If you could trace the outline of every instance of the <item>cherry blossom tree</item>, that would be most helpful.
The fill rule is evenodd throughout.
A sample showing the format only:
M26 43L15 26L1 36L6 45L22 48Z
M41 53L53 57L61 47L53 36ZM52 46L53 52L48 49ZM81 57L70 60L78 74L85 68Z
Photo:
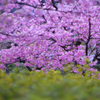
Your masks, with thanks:
M76 64L84 65L87 63L85 59L89 59L94 55L93 61L90 65L96 64L94 62L100 55L99 47L100 43L100 22L99 24L100 18L100 6L93 3L95 2L91 0L0 0L0 41L1 43L5 41L12 41L10 49L2 49L0 52L0 68L5 68L5 65L15 63L24 62L25 64L24 65L28 68L33 67L36 69L40 69L44 71L46 70L53 69L63 69L63 65L71 63Z

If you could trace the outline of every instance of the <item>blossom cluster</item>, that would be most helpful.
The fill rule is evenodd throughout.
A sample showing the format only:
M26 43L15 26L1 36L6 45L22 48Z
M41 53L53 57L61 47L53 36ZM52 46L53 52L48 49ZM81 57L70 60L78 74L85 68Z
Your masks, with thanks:
M100 10L100 6L95 4L93 0L0 0L0 42L2 42L6 40L11 40L15 43L19 45L18 46L14 46L12 42L12 47L9 49L2 49L0 52L0 62L4 64L9 64L17 62L19 62L18 57L19 59L20 56L21 60L25 60L25 66L38 67L43 69L41 70L48 69L58 69L56 68L63 69L64 64L74 63L82 65L86 65L86 59L91 58L91 55L95 55L93 61L97 60L96 59L100 54L99 48L100 40ZM95 64L94 61L91 65Z

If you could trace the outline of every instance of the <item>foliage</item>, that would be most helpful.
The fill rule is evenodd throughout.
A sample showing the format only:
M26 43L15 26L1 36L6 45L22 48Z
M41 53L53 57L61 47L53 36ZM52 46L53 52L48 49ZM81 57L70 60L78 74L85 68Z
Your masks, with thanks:
M20 66L16 66L16 64L12 63L14 64L9 64L8 67L9 72L13 72L14 71L16 67L19 67L17 68L21 71L23 70L27 70L27 68L23 65L25 64L21 63L18 65Z
M92 67L99 69L97 70L100 71L100 64L97 64Z
M80 75L69 73L64 74L66 75L61 75L60 71L54 71L52 70L46 73L45 73L42 71L38 72L34 71L35 72L30 72L26 70L21 71L19 74L18 69L19 68L15 68L15 71L9 74L10 75L5 74L5 72L4 71L0 71L0 100L36 100L42 100L40 99L47 100L83 100L99 100L100 90L100 80L98 80L98 73L95 73L95 76L90 76L90 72L87 72L85 76L84 77L81 73Z

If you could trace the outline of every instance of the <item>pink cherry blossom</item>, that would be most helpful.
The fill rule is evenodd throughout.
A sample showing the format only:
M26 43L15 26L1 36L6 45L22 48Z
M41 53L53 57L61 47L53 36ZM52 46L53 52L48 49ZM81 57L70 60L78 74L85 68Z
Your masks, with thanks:
M100 56L100 37L100 22L100 6L93 3L95 1L87 0L55 0L55 3L52 2L52 0L45 0L44 2L39 0L23 0L25 1L19 0L1 0L0 3L0 41L1 45L0 46L2 47L0 53L0 62L4 64L9 64L13 63L20 62L20 60L25 61L25 66L30 66L35 68L38 67L40 68L43 67L42 70L45 71L52 69L55 70L59 68L59 69L63 69L63 65L71 63L76 64L84 65L87 63L85 59L90 59L94 57L92 62L90 63L89 61L89 66L93 66L97 63L96 59ZM6 41L12 41L11 48L7 49L3 43ZM72 69L75 71L76 73L76 69ZM1 67L2 68L3 64Z

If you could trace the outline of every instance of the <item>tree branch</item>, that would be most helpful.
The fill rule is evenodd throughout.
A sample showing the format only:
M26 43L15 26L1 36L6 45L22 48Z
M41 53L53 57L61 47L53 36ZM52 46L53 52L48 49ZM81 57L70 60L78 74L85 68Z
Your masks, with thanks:
M88 49L89 49L88 45L90 41L91 37L91 19L89 18L88 22L89 20L89 33L88 38L86 44L86 48L85 51L87 57L88 54Z

